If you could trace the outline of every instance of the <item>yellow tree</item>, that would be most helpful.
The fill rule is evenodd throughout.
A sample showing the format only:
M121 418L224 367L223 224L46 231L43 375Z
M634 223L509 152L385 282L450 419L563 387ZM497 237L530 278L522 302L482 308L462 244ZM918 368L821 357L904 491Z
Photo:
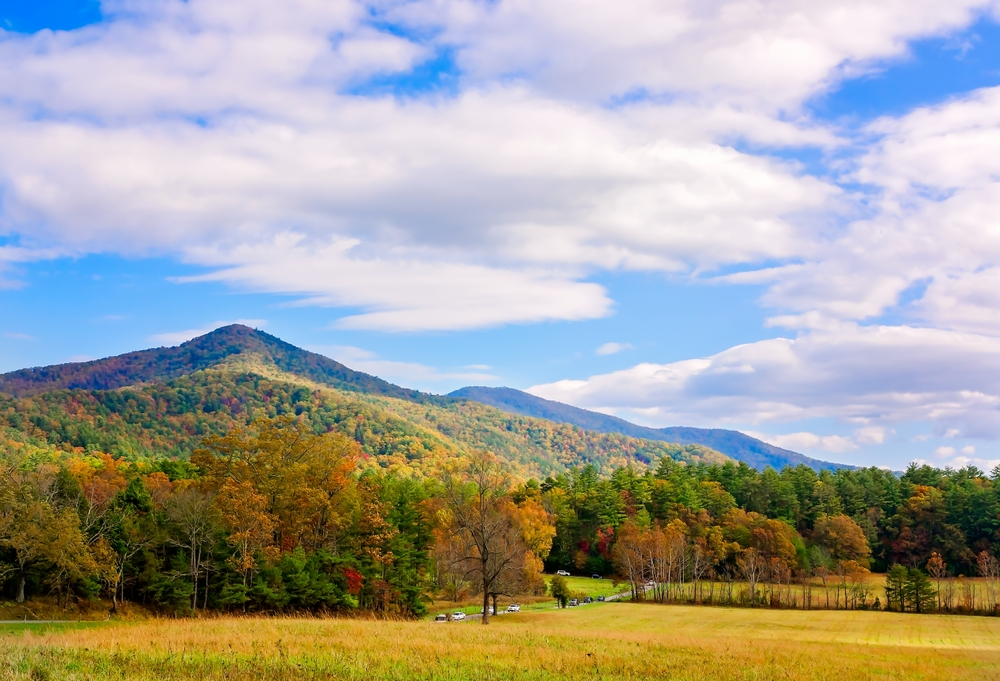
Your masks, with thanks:
M256 491L251 483L226 480L216 498L223 524L228 530L227 541L234 550L234 554L229 560L234 570L241 574L244 588L248 586L253 572L257 566L257 555L269 548L273 548L272 540L274 531L274 524L266 509L267 501L266 497Z
M242 500L250 501L249 489L263 501L260 511L268 516L272 535L268 544L282 554L301 546L309 550L326 545L335 545L356 506L356 498L352 495L353 475L360 452L359 444L339 433L313 434L301 420L285 416L268 419L259 419L250 426L235 428L225 436L208 438L191 459L200 468L208 488L222 489L228 481L234 485L227 494L218 498L218 504L226 503L239 488Z
M832 559L836 561L845 560L852 560L866 565L871 552L864 532L858 524L848 516L842 514L832 516L820 515L814 525L812 538L815 543L825 548Z

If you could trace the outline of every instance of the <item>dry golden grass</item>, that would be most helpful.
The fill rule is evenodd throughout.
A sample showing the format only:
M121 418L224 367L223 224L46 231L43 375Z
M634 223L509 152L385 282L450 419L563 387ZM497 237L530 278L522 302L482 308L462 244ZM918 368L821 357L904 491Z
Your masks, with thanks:
M1000 679L1000 619L863 612L810 612L643 605L618 603L502 617L486 628L476 623L387 622L354 620L265 619L167 620L0 637L0 679L200 679L392 679L403 681L414 679L684 679L699 680L798 679L842 681L896 679Z

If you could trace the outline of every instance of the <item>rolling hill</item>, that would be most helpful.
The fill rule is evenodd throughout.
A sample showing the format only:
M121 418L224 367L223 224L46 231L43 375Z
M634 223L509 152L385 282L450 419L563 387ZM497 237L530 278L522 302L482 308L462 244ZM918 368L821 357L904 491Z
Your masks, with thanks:
M769 466L779 469L785 466L806 465L816 470L846 468L850 466L813 459L802 454L775 446L736 431L721 429L704 429L688 427L671 427L656 429L637 425L623 419L540 398L525 392L509 388L477 387L464 387L451 393L449 397L473 400L490 405L510 413L545 419L561 423L569 423L588 430L606 433L620 433L631 437L685 444L699 444L715 450L760 470Z
M25 397L57 389L109 390L146 383L162 382L216 366L231 360L235 356L251 356L284 372L333 388L419 401L434 400L434 396L397 386L374 376L353 370L324 356L301 349L264 332L238 324L220 328L174 347L164 347L133 352L101 360L24 369L0 375L0 392L17 397Z
M370 465L414 475L433 475L445 461L475 449L488 449L509 461L522 476L545 476L590 463L603 473L630 462L641 469L665 456L687 462L725 462L729 458L700 444L680 444L584 429L576 426L507 412L475 401L432 395L402 388L244 326L227 326L175 347L145 350L97 361L21 370L0 375L0 438L55 450L92 450L135 459L158 457L187 458L205 435L221 433L258 415L294 413L306 419L318 433L337 429L358 441Z

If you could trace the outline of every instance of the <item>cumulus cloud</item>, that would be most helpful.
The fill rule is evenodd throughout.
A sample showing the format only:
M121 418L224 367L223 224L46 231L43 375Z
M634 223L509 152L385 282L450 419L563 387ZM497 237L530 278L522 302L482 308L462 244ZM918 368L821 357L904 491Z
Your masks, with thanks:
M153 2L117 0L103 4L107 22L73 31L0 39L0 230L18 235L33 248L58 248L70 256L94 252L173 253L224 271L218 277L249 288L301 295L311 302L360 306L365 312L343 324L383 329L462 328L547 319L582 319L606 314L607 299L585 279L602 268L700 272L724 265L821 257L815 238L843 193L790 163L738 151L725 141L736 135L772 144L838 145L836 133L799 115L776 116L774 107L790 107L876 59L902 55L910 38L950 31L972 20L976 3L884 3L876 8L851 0L817 6L787 0L752 6L743 2L590 4L569 8L563 1L479 3L462 0L288 2L213 0ZM461 72L459 93L398 98L359 94L373 75L404 73L444 49L453 50ZM350 267L311 268L311 281L302 284L263 274L254 255L283 234L299 235L305 248L327 253L351 242ZM444 310L415 304L411 289L430 291L428 268L474 291ZM376 275L353 282L346 273L363 267L392 284L375 296L361 291ZM272 253L275 270L287 272L301 263L292 249ZM648 96L607 107L608 99L635 91L673 95L667 101Z
M591 277L603 271L648 270L730 285L763 284L771 326L797 330L798 336L738 346L717 355L535 387L537 394L589 407L643 413L649 421L780 422L823 416L858 425L851 437L796 433L800 447L833 450L881 443L894 422L923 419L945 434L1000 436L996 307L1000 306L1000 88L988 89L870 124L856 136L811 118L803 103L843 81L906 57L910 41L958 31L995 7L987 1L756 0L573 2L566 0L292 0L280 4L261 0L105 0L105 22L77 30L0 38L0 287L19 286L17 267L33 261L92 253L169 254L206 270L181 282L221 281L237 289L289 295L295 304L352 308L336 328L418 331L599 318L612 313L614 301ZM455 90L378 94L372 83L441 57L455 60ZM819 179L794 162L749 150L756 146L821 148L847 159ZM462 375L357 354L355 360L401 378ZM895 309L914 325L858 327ZM180 342L208 328L159 334L159 342ZM608 343L597 354L620 352L626 344Z
M853 0L814 3L791 0L760 2L749 0L622 0L612 3L559 0L503 0L495 3L476 0L435 0L431 2L390 3L399 15L417 24L444 28L442 41L458 48L460 62L471 79L529 78L535 87L566 96L602 98L641 90L789 107L841 78L867 69L873 60L905 56L910 39L947 32L967 24L987 3L969 0L950 3L892 0L875 3Z
M865 428L886 428L894 423L920 421L932 423L940 433L970 437L1000 437L1000 338L927 328L845 325L835 330L806 332L794 339L774 339L738 346L709 357L666 364L643 363L624 370L577 380L567 380L530 387L531 394L588 408L617 412L629 410L640 412L646 421L659 425L682 423L782 423L811 418L833 418ZM885 431L860 429L856 442L879 442Z
M863 320L876 318L894 307L917 323L941 328L994 335L1000 332L995 310L1000 306L1000 236L995 225L1000 206L1000 88L986 88L934 107L921 108L902 117L880 119L867 128L874 142L859 159L850 177L872 189L871 216L848 225L843 233L817 248L818 257L807 256L800 262L725 277L730 283L762 283L770 286L761 302L782 312L771 318L771 325L800 329L828 326L842 320Z

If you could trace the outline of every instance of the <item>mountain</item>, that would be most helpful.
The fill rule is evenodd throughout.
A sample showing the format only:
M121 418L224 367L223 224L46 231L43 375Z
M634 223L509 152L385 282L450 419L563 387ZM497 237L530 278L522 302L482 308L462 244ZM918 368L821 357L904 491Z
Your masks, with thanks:
M672 427L657 429L641 426L619 418L544 399L515 389L471 386L451 392L449 397L473 400L512 413L571 424L592 431L623 434L631 437L685 444L699 444L715 450L760 470L769 466L779 469L787 465L793 466L804 464L816 470L846 468L850 466L813 459L796 452L778 447L736 431L721 429L704 429L688 427Z
M574 425L514 414L481 403L405 389L289 344L263 332L234 324L174 347L145 350L101 360L22 370L0 375L0 447L10 443L28 444L53 451L97 451L131 459L168 457L185 460L206 435L219 434L261 415L295 413L308 421L316 432L339 431L357 440L369 465L420 476L433 475L448 460L475 449L487 449L506 459L521 476L544 476L589 463L603 473L630 463L642 469L665 456L684 461L725 462L729 458L697 443L683 444L587 430Z
M301 349L266 333L243 325L235 324L223 327L174 347L164 347L133 352L105 359L20 370L0 375L0 392L17 397L24 397L58 389L109 390L145 383L162 382L222 364L239 355L252 356L281 370L323 385L339 389L423 401L434 396L394 385L374 376L353 370L324 356Z

